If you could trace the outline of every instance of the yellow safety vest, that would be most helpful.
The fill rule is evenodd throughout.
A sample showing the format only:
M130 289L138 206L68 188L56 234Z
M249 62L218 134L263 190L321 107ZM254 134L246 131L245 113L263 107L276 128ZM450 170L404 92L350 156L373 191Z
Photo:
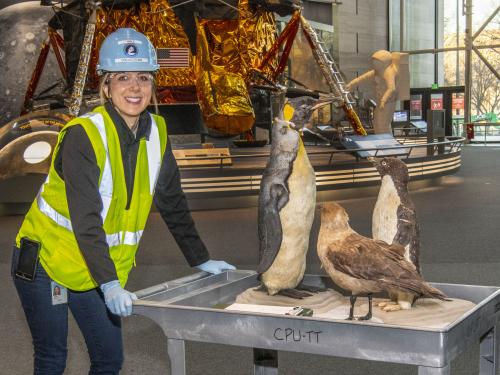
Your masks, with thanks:
M127 193L119 138L112 120L104 108L100 106L92 112L72 120L61 130L53 156L57 154L62 140L68 128L77 124L82 125L92 144L100 171L99 182L99 192L103 205L101 215L111 258L114 262L120 283L125 286L130 271L135 262L135 254L150 211L155 187L167 141L167 134L165 122L161 116L151 115L151 132L148 141L141 139L139 147L130 207L126 211ZM89 290L98 286L92 277L76 241L72 228L65 191L65 182L59 176L54 167L54 156L48 175L24 220L16 239L19 248L21 237L27 237L41 243L40 261L50 278L71 290L80 291Z

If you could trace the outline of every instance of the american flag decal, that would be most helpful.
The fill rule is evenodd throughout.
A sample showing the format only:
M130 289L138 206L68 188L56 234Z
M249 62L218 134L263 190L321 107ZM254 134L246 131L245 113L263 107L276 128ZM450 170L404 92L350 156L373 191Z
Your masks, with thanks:
M157 57L158 63L161 68L182 68L189 67L189 48L157 48Z

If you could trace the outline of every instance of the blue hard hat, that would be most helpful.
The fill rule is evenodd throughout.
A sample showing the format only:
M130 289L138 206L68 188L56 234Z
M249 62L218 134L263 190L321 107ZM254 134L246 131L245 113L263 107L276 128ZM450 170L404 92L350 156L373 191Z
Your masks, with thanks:
M139 32L131 28L120 28L107 36L102 43L99 53L99 60L96 68L99 75L105 72L138 71L143 71L154 72L160 69L157 61L157 57L155 48L146 36Z

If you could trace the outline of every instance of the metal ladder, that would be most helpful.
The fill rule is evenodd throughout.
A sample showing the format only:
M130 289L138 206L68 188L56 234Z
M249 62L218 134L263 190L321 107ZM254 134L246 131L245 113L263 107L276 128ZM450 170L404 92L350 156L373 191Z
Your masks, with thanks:
M331 56L324 42L320 39L315 31L302 15L300 17L301 23L304 33L310 44L313 55L321 70L332 92L336 95L336 99L342 103L347 116L354 130L359 134L366 135L366 132L361 123L355 111L353 106L355 102L350 92L346 89L344 80L337 65Z
M345 89L345 83L337 65L331 56L324 42L320 39L315 31L303 16L301 16L301 23L304 31L311 42L313 55L324 75L330 87L344 103L352 107L354 101L349 91Z

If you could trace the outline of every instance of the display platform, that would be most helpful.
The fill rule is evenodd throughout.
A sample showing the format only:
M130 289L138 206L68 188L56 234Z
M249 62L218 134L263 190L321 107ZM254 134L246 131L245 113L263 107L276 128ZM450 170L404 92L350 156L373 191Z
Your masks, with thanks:
M254 271L235 270L216 275L200 273L154 286L135 292L140 299L134 302L133 313L150 318L160 326L167 338L172 375L186 375L185 358L185 340L250 347L254 348L254 374L278 374L277 359L279 350L413 365L418 366L418 375L451 375L450 361L475 344L480 342L480 375L498 375L500 355L500 328L499 324L500 298L500 287L431 283L453 299L465 300L471 303L464 312L453 317L450 322L438 327L432 327L374 322L349 321L315 316L310 317L226 310L226 306L234 303L240 294L260 284ZM327 276L305 275L304 284L329 288L341 293Z
M372 134L367 136L352 135L342 138L341 143L348 149L354 150L358 156L363 158L372 157L397 156L407 156L410 150L407 148L401 148L401 145L395 137L391 134Z

